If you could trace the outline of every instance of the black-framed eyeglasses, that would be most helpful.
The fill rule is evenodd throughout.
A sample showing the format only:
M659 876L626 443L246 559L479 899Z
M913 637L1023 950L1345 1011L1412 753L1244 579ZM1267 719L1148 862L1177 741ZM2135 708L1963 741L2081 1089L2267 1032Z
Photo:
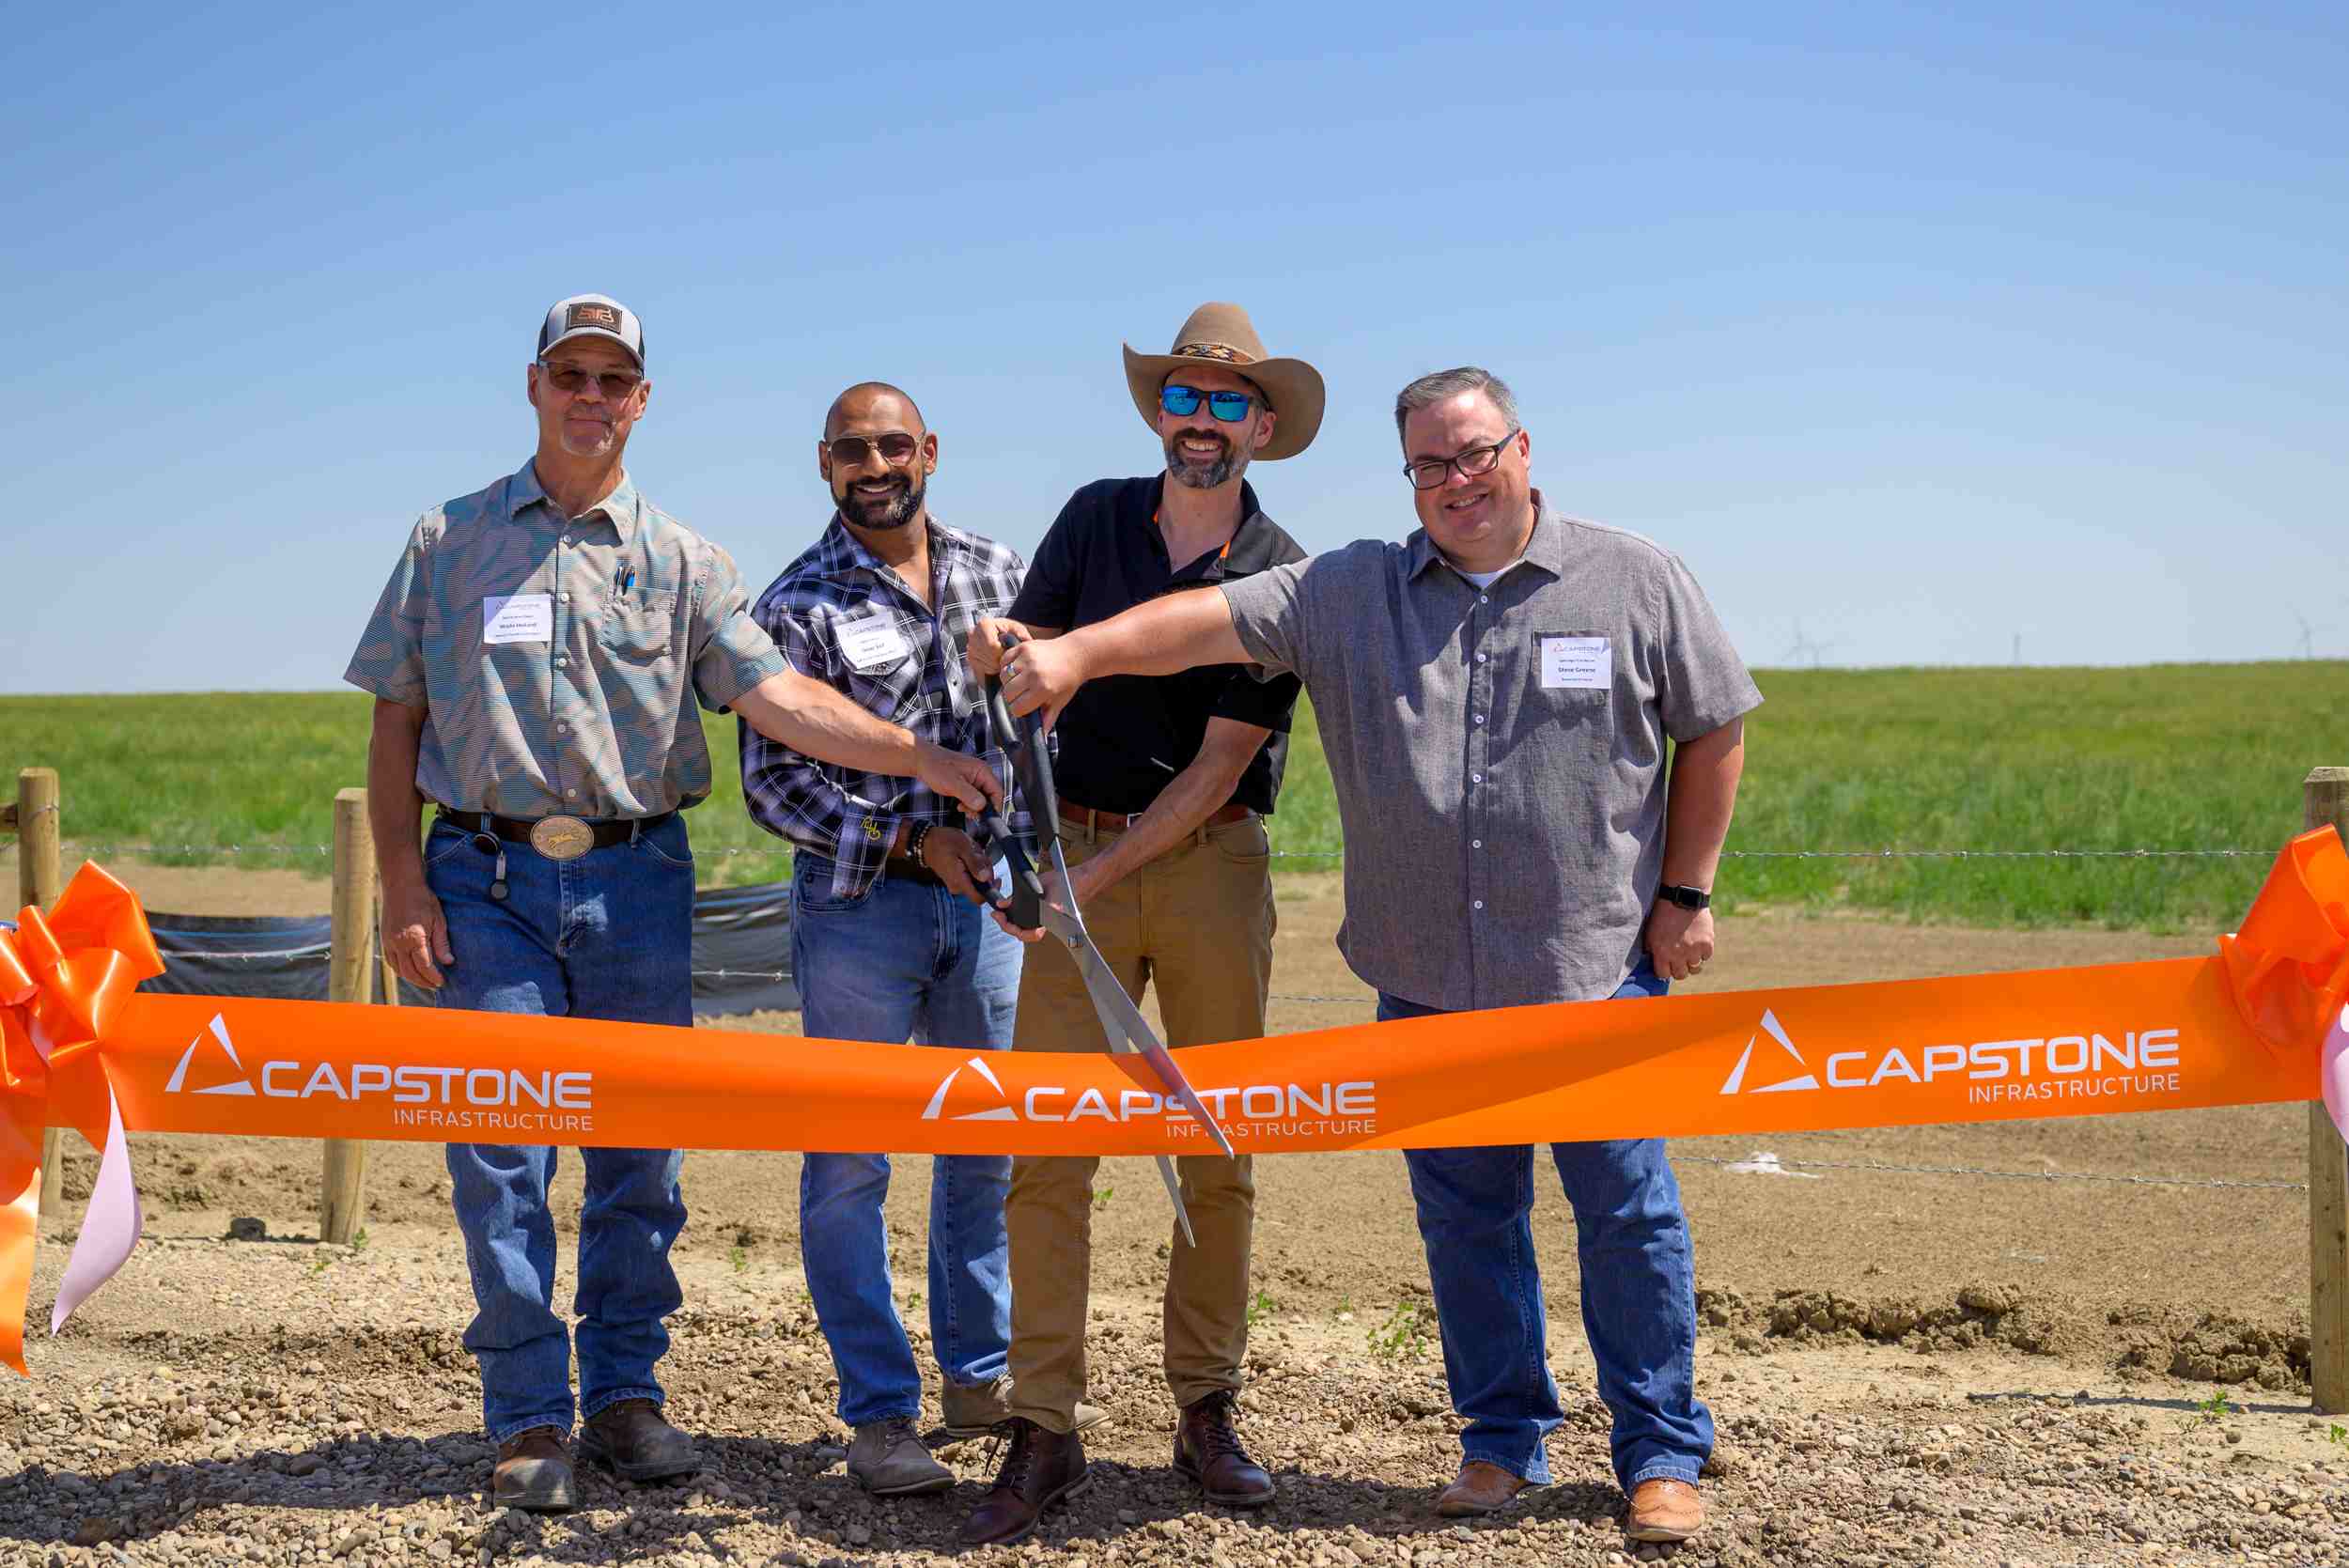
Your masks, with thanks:
M1457 468L1464 478L1478 476L1490 472L1497 466L1501 453L1520 432L1515 428L1495 443L1469 448L1448 458L1429 459L1407 463L1404 472L1414 489L1423 490L1439 488L1445 483L1451 469Z
M595 372L574 364L541 359L537 362L555 387L566 394L575 394L584 389L588 380L593 380L605 398L616 402L630 395L645 380L640 373L616 369Z
M1212 417L1219 422L1237 423L1246 418L1254 400L1250 394L1224 390L1207 391L1178 384L1171 384L1162 388L1160 397L1161 408L1166 413L1178 417L1189 417L1195 414L1204 399Z
M915 437L902 432L890 432L872 439L857 436L843 436L825 443L832 463L850 469L863 468L873 451L878 450L885 463L893 467L905 467L919 450L922 442Z

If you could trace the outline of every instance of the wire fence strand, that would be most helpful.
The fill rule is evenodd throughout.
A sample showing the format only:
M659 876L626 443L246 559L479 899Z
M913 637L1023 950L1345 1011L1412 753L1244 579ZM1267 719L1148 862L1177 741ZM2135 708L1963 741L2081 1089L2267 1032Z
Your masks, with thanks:
M2239 859L2273 860L2279 849L2218 847L2026 848L2028 849L1884 847L1835 849L1723 849L1724 860L2068 860L2072 861ZM65 846L84 857L146 860L190 857L332 856L332 845L286 843L206 845L86 844L67 839ZM788 848L758 846L696 846L696 858L781 857L792 853ZM1344 861L1344 850L1274 850L1269 858L1279 860Z

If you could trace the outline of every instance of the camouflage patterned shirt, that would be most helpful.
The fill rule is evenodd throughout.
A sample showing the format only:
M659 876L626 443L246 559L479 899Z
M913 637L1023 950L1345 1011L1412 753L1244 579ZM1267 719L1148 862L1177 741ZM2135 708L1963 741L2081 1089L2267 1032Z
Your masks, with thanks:
M786 664L752 616L733 558L642 498L628 477L583 518L565 518L527 463L513 475L427 513L417 521L343 678L380 698L427 709L415 779L421 794L452 807L530 819L561 813L593 819L641 817L696 803L710 792L711 768L699 718L686 691L716 712Z

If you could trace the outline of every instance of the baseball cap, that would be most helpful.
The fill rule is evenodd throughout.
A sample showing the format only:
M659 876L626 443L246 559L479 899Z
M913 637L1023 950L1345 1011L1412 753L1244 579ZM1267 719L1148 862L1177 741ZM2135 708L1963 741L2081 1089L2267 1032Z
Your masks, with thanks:
M541 357L561 343L583 336L601 337L617 343L634 358L640 370L646 365L641 323L635 314L606 295L590 293L561 300L549 310L538 336L537 355Z

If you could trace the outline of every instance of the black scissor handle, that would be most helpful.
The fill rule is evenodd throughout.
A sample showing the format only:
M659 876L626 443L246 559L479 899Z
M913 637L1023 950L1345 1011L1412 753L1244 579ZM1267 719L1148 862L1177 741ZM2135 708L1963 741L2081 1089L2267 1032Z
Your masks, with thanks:
M1037 846L1037 859L1033 862L1002 816L989 823L992 830L1003 842L1012 875L1006 917L1016 925L1031 929L1042 926L1041 864L1057 840L1058 801L1040 716L1034 713L1016 722L1010 714L997 676L988 676L983 683L992 738L1011 758L1016 785L1026 800ZM1018 648L1020 640L1005 633L1000 643L1006 652Z

